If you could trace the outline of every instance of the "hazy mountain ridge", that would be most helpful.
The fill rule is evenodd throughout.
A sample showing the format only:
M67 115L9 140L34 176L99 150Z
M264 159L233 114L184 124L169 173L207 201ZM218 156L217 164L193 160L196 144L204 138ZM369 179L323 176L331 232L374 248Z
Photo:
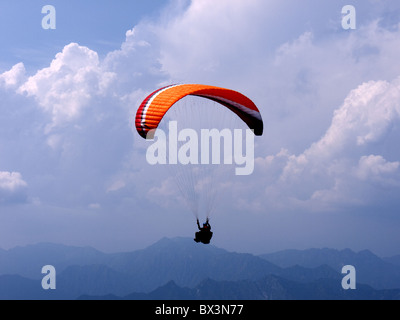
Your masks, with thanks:
M195 244L190 238L165 238L145 249L129 252L106 254L92 248L83 248L51 244L40 244L0 251L0 299L74 299L81 297L116 299L154 299L202 299L239 299L350 299L396 299L400 297L396 290L379 290L370 284L384 280L378 284L383 289L393 289L393 282L387 285L386 281L391 277L395 280L400 271L400 267L383 260L369 252L356 253L350 250L340 251L329 249L294 250L259 256L242 253L229 252L211 245L207 246ZM337 265L357 263L357 292L345 294L340 286L343 277ZM41 287L41 267L48 264L54 265L57 272L57 289L45 291ZM364 275L369 269L373 274L368 277ZM389 272L383 277L380 272ZM362 283L370 285L365 287Z
M399 266L400 266L400 255L395 255L397 256L387 257L383 258L383 260L394 265Z
M271 275L262 279L254 281L249 280L233 281L217 281L210 279L203 280L196 288L182 288L172 281L164 285L149 293L132 293L123 297L119 297L114 295L98 296L83 295L77 299L81 300L165 300L167 296L171 300L281 300L400 300L400 289L390 290L376 290L366 285L359 285L357 290L342 290L335 280L331 279L320 279L310 283L300 283Z
M67 246L59 244L45 243L34 244L23 247L18 246L12 249L0 251L0 274L18 274L24 277L36 279L42 279L41 268L46 265L53 265L59 273L71 265L85 265L90 264L103 263L105 254L91 247L81 247Z
M340 273L343 266L348 265L353 265L356 269L358 282L367 284L377 289L393 289L400 288L400 267L391 261L396 261L397 257L382 259L368 250L364 250L356 253L349 249L339 250L325 248L323 249L293 250L286 250L274 253L261 255L259 256L283 268L298 265L307 268L314 268L323 264L327 265L336 271Z

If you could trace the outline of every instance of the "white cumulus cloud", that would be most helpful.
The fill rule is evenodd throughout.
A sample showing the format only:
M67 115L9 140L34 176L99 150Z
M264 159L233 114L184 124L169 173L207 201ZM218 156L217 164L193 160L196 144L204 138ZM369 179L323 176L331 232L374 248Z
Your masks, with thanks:
M0 172L0 204L15 202L25 202L27 198L26 197L26 189L28 185L23 179L21 174L18 172L8 172L2 171L4 172Z
M335 111L331 123L325 134L299 155L292 155L285 149L275 156L270 156L256 159L256 168L267 177L266 194L279 194L279 201L285 202L290 205L294 203L298 206L302 205L310 208L325 209L348 203L363 205L369 204L371 200L371 193L379 193L381 187L400 188L399 154L394 152L388 153L387 149L393 149L393 142L400 140L400 135L396 128L400 127L400 77L390 82L386 81L370 81L361 85L349 93L341 107ZM386 161L384 154L391 158L398 161Z
M25 83L21 85L18 91L29 96L33 96L44 110L52 115L53 122L49 126L62 125L80 116L83 110L91 101L94 96L98 95L102 95L114 78L114 74L102 71L99 65L99 59L97 53L86 47L80 46L74 42L64 47L63 51L57 54L50 66L38 71L35 75L31 76Z
M400 161L390 162L388 161L381 156L371 155L369 156L363 156L360 160L357 169L356 173L358 178L362 181L367 181L378 182L383 185L390 186L400 186L400 170L399 172L400 165Z
M10 191L12 192L25 187L27 186L27 183L22 179L22 175L20 173L16 172L0 172L0 189Z
M16 88L25 80L26 76L26 72L25 67L23 63L19 63L15 65L9 70L1 74L0 75L0 85L2 85L6 88Z

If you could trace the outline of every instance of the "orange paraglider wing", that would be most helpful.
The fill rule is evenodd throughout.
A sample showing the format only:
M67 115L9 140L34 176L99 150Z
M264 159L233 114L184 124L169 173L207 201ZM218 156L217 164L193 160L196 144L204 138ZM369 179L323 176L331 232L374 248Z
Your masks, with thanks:
M189 95L205 98L218 102L228 108L235 113L247 124L249 128L254 130L255 135L261 136L263 132L263 123L261 115L257 107L249 98L238 92L233 90L207 85L185 84L173 85L161 88L149 95L142 103L137 111L135 123L138 133L145 139L149 131L156 129L166 113L176 102Z

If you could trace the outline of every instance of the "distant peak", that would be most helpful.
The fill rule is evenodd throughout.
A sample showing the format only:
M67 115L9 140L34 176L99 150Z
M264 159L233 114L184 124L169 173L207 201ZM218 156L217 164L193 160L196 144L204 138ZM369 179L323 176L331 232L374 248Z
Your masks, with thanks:
M373 257L377 257L374 253L367 249L361 251L357 254L364 256Z

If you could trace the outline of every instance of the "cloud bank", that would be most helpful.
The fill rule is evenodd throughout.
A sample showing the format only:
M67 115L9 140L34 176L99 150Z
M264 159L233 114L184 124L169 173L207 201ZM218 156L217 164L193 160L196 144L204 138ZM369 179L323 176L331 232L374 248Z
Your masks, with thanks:
M399 118L398 92L400 80L372 80L378 77L389 79L400 73L397 66L399 34L398 28L389 30L381 27L377 18L362 26L357 32L345 33L330 29L328 22L318 26L329 34L330 41L316 39L312 29L303 33L293 31L293 40L279 43L275 36L263 31L272 29L274 23L265 18L265 13L280 10L277 3L222 1L216 5L209 1L193 1L187 6L170 7L176 16L161 19L160 24L142 23L126 33L126 40L119 50L109 53L102 61L94 50L73 43L66 45L47 67L28 77L22 62L0 75L0 83L5 90L34 100L39 110L47 115L41 134L49 147L48 152L59 150L60 162L72 160L78 172L88 171L71 158L81 159L88 155L81 147L92 145L90 141L113 117L122 119L120 125L127 134L135 109L147 91L172 81L214 83L233 86L246 93L251 93L265 115L267 132L258 149L260 170L274 171L270 180L263 183L255 179L253 189L266 184L268 192L279 193L282 201L287 197L298 203L319 203L318 209L344 202L361 203L370 197L367 191L364 196L349 194L346 186L361 183L356 190L365 189L365 185L397 187L398 171L398 154L385 154L377 145L390 139L394 141ZM103 186L103 192L124 189L128 183L108 176L109 184ZM118 165L133 155L128 147L119 154ZM298 139L302 139L303 150L295 147ZM331 123L324 134L322 124L328 124L329 116ZM344 100L342 95L354 85ZM311 141L323 132L322 139ZM149 170L144 162L140 170ZM276 44L276 49L272 51L270 43ZM89 157L95 163L98 155ZM342 106L334 109L342 98ZM125 141L135 139L128 136Z
M383 207L390 212L397 211L400 182L400 153L398 146L400 135L400 64L400 35L399 22L390 13L395 5L382 5L376 12L374 2L366 1L357 5L358 12L370 12L359 19L357 30L345 31L341 29L341 6L338 2L296 1L221 1L196 0L190 1L171 1L157 21L144 21L126 32L126 39L118 50L110 52L102 58L93 50L75 43L66 44L47 66L28 76L23 61L0 74L1 119L0 158L0 201L11 203L10 199L37 199L35 206L50 206L94 212L125 212L142 206L144 211L154 212L155 207L176 212L182 206L170 198L179 196L178 190L172 190L167 171L147 165L145 159L146 143L136 134L133 123L137 107L147 94L162 85L179 82L214 84L238 90L252 98L262 112L266 128L264 136L256 140L256 163L254 175L238 180L234 174L220 184L230 191L220 199L226 211L248 211L255 215L296 211L312 212L357 211L370 207ZM139 210L134 210L133 217L140 218ZM300 10L308 6L314 10Z

